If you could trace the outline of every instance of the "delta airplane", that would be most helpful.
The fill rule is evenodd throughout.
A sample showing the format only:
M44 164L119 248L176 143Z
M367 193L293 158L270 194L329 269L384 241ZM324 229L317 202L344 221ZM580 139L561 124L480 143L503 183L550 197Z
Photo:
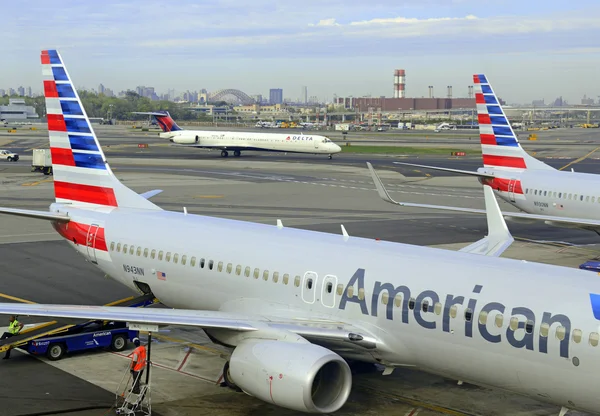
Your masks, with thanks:
M176 144L188 147L216 149L221 149L221 157L227 157L232 150L235 157L241 156L241 152L249 150L260 151L270 151L292 153L327 154L330 160L334 154L341 152L341 147L334 143L326 137L318 135L268 133L208 131L196 130L182 130L171 117L167 111L157 112L139 112L135 114L153 115L163 131L158 137L167 139Z
M521 146L492 88L485 75L473 75L474 79L483 164L476 172L400 162L394 162L395 164L412 166L473 176L477 177L482 184L489 185L500 198L524 212L503 212L504 216L510 220L524 222L543 221L548 224L562 227L586 229L600 234L600 175L593 174L559 171L529 155ZM393 200L386 191L380 195L388 202L399 205L485 214L485 210L399 202Z
M345 229L338 235L253 223L163 210L148 200L156 191L139 194L123 185L113 174L59 53L52 49L41 53L56 202L46 211L0 208L1 213L48 220L69 245L110 277L134 290L154 294L167 308L137 308L96 306L0 303L0 313L8 314L122 321L141 324L178 325L203 329L214 342L227 346L233 351L223 370L226 383L269 403L303 412L330 413L340 409L349 397L353 380L347 359L381 364L385 376L398 367L411 367L470 383L503 389L562 406L562 415L569 409L599 412L600 359L600 279L586 271L497 257L513 242L490 186L484 186L489 235L457 252L349 236Z

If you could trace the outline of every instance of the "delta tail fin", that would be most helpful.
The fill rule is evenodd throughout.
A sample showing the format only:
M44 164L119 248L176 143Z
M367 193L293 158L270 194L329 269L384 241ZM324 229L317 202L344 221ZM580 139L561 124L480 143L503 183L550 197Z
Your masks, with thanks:
M146 115L150 115L154 117L162 130L165 133L184 130L178 126L174 120L170 115L168 111L164 110L148 112L135 112L134 114Z
M528 169L536 169L555 170L552 167L530 156L520 145L516 135L510 124L496 95L484 74L478 74L473 76L478 117L483 163L484 167L519 170Z
M122 207L160 210L160 208L124 185L116 177L109 166L80 99L59 53L55 50L44 50L41 54L43 81L46 106L56 202L69 204L80 207Z

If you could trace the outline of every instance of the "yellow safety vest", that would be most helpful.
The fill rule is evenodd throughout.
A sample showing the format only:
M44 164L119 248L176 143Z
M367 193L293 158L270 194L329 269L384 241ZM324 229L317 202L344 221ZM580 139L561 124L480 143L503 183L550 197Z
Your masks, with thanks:
M9 333L15 335L19 332L20 328L19 329L20 323L15 319L9 326Z

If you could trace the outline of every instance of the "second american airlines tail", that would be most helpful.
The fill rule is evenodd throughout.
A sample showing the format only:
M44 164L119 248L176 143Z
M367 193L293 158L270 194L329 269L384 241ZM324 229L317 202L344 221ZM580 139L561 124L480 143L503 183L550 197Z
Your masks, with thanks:
M521 146L499 101L486 76L481 74L473 76L475 88L483 166L475 172L455 169L399 162L394 163L478 177L482 184L490 186L499 197L521 210L523 212L502 212L507 218L528 221L542 221L552 225L586 229L600 233L600 175L559 171L528 154ZM419 204L406 202L397 202L381 193L385 200L399 205L478 213L485 213L485 210Z
M386 368L384 374L408 366L481 385L498 387L569 408L593 412L600 409L600 362L597 357L600 346L600 281L587 271L498 258L513 241L490 186L484 186L489 235L457 252L348 236L345 230L338 235L161 210L147 200L158 190L139 195L121 184L111 171L59 54L51 49L41 54L55 181L56 201L48 212L0 207L0 213L48 220L74 249L112 278L134 290L151 293L171 309L68 305L0 303L0 314L43 316L200 327L214 340L232 351L222 373L227 384L268 403L303 412L330 413L342 408L351 393L352 375L346 359L377 363Z

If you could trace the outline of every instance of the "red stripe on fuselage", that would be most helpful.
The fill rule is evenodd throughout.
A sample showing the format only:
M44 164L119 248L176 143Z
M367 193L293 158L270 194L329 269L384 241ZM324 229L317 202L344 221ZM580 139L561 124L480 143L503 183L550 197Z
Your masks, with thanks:
M52 164L61 165L72 166L76 166L74 159L73 153L71 149L59 148L54 148L52 147L50 148L52 160Z
M509 184L511 180L507 179L499 178L482 178L482 184L491 186L495 190L504 192L508 192L509 188ZM522 184L520 180L515 180L512 191L517 194L523 194Z
M97 250L108 251L105 236L105 232L104 228L98 227L95 237L90 236L90 244L88 245L88 236L90 228L90 225L71 221L67 223L63 223L53 222L53 227L61 236L77 245L89 246Z
M486 166L511 167L514 168L521 168L525 169L526 165L524 159L521 157L499 156L497 155L487 155L483 154L483 164Z
M77 184L72 183L55 181L54 184L56 198L60 198L65 199L89 203L101 205L118 207L113 188L108 188L96 186Z
M48 128L49 131L55 131L66 132L67 130L64 118L64 116L59 114L48 114L47 116Z
M53 81L45 80L44 82L43 80L44 90L44 96L47 98L58 98L58 94L55 81Z
M497 145L496 139L495 135L491 134L480 134L480 138L481 144L488 145Z

